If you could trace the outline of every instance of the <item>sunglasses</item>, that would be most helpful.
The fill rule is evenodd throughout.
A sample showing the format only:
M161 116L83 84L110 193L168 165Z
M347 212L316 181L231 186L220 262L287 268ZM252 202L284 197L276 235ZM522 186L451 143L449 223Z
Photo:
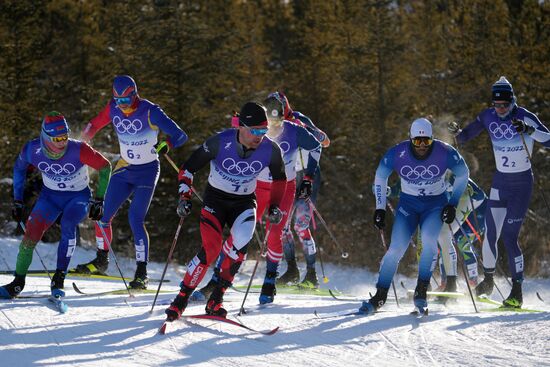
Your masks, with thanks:
M493 102L492 104L494 108L508 108L510 106L510 102L501 103L497 103Z
M414 137L416 138L411 138L411 141L413 145L418 147L422 145L427 146L431 145L433 141L433 139L429 137Z
M268 128L248 128L248 130L252 135L257 136L261 136L265 135L268 131Z
M119 97L114 97L115 102L117 105L124 104L130 104L131 100L131 97L123 97L117 98Z
M63 136L50 137L51 141L56 143L63 142L67 141L68 139L68 135L61 135Z

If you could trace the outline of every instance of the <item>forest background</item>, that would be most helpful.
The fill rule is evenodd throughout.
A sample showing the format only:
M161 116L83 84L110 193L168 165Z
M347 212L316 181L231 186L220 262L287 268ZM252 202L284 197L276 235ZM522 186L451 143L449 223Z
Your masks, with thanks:
M0 160L1 194L0 227L3 232L14 232L14 225L8 225L12 200L10 179L17 154L27 139L38 136L42 117L50 110L57 110L66 115L75 138L83 128L109 101L113 76L127 73L136 79L140 96L160 105L189 135L189 143L169 154L180 165L205 138L230 125L230 114L248 100L261 100L274 90L285 91L293 108L307 115L331 137L332 145L323 151L321 162L323 181L317 207L350 257L343 261L339 249L321 226L314 234L323 249L323 260L377 269L384 251L372 221L374 202L371 187L378 162L387 148L407 138L409 124L418 117L432 114L437 138L453 143L445 128L449 121L458 121L463 127L490 104L490 86L503 74L512 82L519 104L534 112L550 128L550 1L484 0L395 1L351 0L275 1L196 1L174 0L138 1L62 0L50 1L7 0L0 2ZM536 181L528 215L520 236L528 275L550 276L550 210L543 194L550 196L550 154L536 142L533 162ZM162 173L146 222L151 240L151 260L165 261L178 222L176 173L162 158ZM484 133L460 149L471 169L471 177L488 192L495 166L488 134ZM200 246L198 201L190 218L186 220L174 257L179 263L186 263ZM114 221L114 249L131 257L135 256L125 204ZM114 161L119 150L115 133L109 125L96 136L91 144ZM399 271L410 272L416 267L414 250L409 252ZM81 227L82 238L93 240L92 222L86 221ZM207 168L195 180L199 191L204 190Z

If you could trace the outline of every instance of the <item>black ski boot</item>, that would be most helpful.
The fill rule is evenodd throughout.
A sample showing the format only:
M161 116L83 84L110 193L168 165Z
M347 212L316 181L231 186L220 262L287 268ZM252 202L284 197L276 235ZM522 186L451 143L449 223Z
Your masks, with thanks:
M134 278L129 284L129 287L133 289L147 289L148 283L149 283L149 279L147 275L147 262L137 262L137 266Z
M272 303L276 294L275 280L277 273L275 272L266 272L266 276L265 276L263 285L262 286L261 293L259 299L259 303L262 304Z
M505 307L516 308L521 308L523 299L522 298L522 283L523 279L514 279L516 280L512 280L512 289L510 294L503 302L503 306Z
M368 301L363 301L362 305L359 309L359 312L366 314L371 314L376 312L380 308L384 305L387 299L388 289L381 288L377 288L376 294Z
M14 280L10 283L0 287L0 298L4 298L9 299L17 297L22 291L25 285L25 276L21 276L16 274Z
M66 274L65 271L64 271L57 269L52 278L51 284L50 289L51 287L51 295L54 297L63 297L65 296L65 292L63 291L64 287L64 282Z
M227 289L232 284L225 280L220 279L210 296L204 311L209 315L220 316L225 318L227 314L227 310L223 306L223 296Z
M457 292L457 276L447 276L446 279L446 283L444 289L441 291L446 292ZM454 302L458 299L454 298L445 296L439 296L435 299L440 302L446 304L450 302Z
M105 275L108 268L109 262L109 250L102 250L98 249L97 251L96 258L89 262L85 264L80 264L76 266L75 270L77 273L88 274L94 274Z
M300 275L299 270L297 266L296 260L295 258L288 261L287 262L287 269L285 273L280 277L276 280L276 283L281 285L285 285L289 283L294 284L298 282L300 278Z
M307 268L307 271L303 281L298 285L301 287L306 288L310 288L315 289L319 287L319 283L316 272L315 268Z
M427 292L430 282L428 281L422 281L418 279L414 294L414 298L415 311L421 314L425 314L427 311Z
M494 285L494 278L493 280L494 274L492 273L486 273L485 272L483 281L479 283L477 287L475 288L476 296L484 295L489 296L490 296L493 291Z
M183 285L181 285L180 291L174 300L170 305L165 311L166 315L167 315L166 320L170 322L179 319L187 306L189 297L194 290Z

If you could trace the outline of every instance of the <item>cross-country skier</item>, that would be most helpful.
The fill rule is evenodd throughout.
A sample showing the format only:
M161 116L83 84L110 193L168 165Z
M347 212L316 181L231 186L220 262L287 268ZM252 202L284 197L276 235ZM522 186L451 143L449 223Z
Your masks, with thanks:
M121 205L133 194L128 214L130 226L134 237L137 267L134 278L128 285L132 288L146 288L148 284L147 265L149 254L149 238L144 222L160 173L159 154L167 153L169 149L179 147L187 141L187 136L173 120L169 118L159 106L139 96L135 81L128 75L120 75L113 78L113 97L99 114L88 123L82 135L83 141L90 141L99 130L111 123L118 137L121 158L116 165L105 198L104 214L95 229L97 248L97 257L88 263L77 265L77 271L85 273L103 273L107 270L109 246L112 240L111 221ZM170 136L164 141L158 142L159 130Z
M179 174L179 195L178 214L182 217L188 216L191 210L191 200L194 174L206 165L210 163L210 171L201 214L200 223L202 247L196 256L189 262L179 293L166 311L168 322L177 319L186 308L189 297L205 275L210 264L217 258L221 250L224 254L218 283L207 301L206 313L225 317L227 312L223 307L223 297L246 254L249 242L253 236L256 220L256 199L255 192L258 176L263 169L268 167L273 180L270 194L269 221L275 225L281 222L283 214L279 208L285 191L286 182L285 167L279 146L264 135L268 132L266 110L262 105L254 102L248 102L241 108L238 129L228 129L209 138L197 149L183 165ZM224 242L222 237L225 224L230 228L230 235Z
M522 288L524 265L523 255L518 242L519 233L527 212L533 186L533 175L530 158L535 140L550 148L550 132L540 121L537 116L526 109L518 106L512 85L503 75L492 87L492 107L482 111L475 120L462 130L454 123L449 124L449 130L456 135L457 143L462 144L478 136L483 130L487 130L492 143L496 166L496 171L493 176L486 216L486 234L483 244L482 253L484 272L484 279L476 288L477 295L485 294L489 295L493 292L497 253L497 242L501 235L506 248L509 266L512 276L512 290L503 304L509 307L522 307Z
M296 260L294 238L291 231L292 219L294 220L294 229L297 234L302 247L306 263L306 274L300 286L314 287L318 287L318 280L315 267L316 259L316 245L310 229L313 218L311 204L315 205L321 183L321 171L318 164L313 177L311 192L311 196L307 199L300 196L298 191L296 194L293 217L287 223L283 231L283 246L287 268L286 272L277 279L278 284L296 283L300 280L300 276ZM306 128L321 144L322 148L327 148L330 144L330 140L325 132L315 126L311 119L300 112L293 111L285 94L278 91L270 94L270 98L275 98L283 103L284 109L283 115L285 119ZM301 187L304 178L312 178L307 172L310 160L310 151L306 149L299 149L296 161L296 184L297 188Z
M374 224L381 232L385 226L387 181L393 170L400 176L402 190L398 203L389 247L381 262L376 294L368 301L364 301L359 311L370 314L383 306L386 301L388 291L399 262L407 248L411 237L418 225L423 241L423 248L419 261L419 274L414 296L414 305L421 314L427 309L427 299L426 294L432 273L432 264L437 254L437 239L443 223L449 224L455 220L456 207L468 181L469 171L462 157L453 147L439 140L433 139L431 122L424 118L418 118L412 124L410 130L410 139L402 142L391 148L383 157L377 169L374 183L376 206L374 217ZM445 176L447 170L451 170L455 177L451 195L447 196Z
M104 196L111 172L111 166L107 159L84 142L69 139L69 129L66 119L58 112L50 112L43 118L40 137L29 141L24 146L15 163L14 170L14 200L12 215L16 222L21 223L23 219L23 193L28 165L34 166L42 175L43 187L26 223L24 236L19 248L15 272L15 279L10 283L0 288L0 296L6 298L16 297L24 288L27 271L32 261L33 251L47 229L61 216L61 238L58 246L56 270L51 281L51 292L53 296L64 297L64 281L70 261L76 246L76 228L89 212L89 218L96 220L101 217ZM91 199L87 165L99 171L99 179L95 194L95 199Z

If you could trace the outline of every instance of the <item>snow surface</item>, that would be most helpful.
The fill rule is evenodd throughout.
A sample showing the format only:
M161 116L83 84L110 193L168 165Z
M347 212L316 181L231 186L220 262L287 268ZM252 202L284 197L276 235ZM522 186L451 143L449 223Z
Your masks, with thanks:
M204 320L178 321L170 324L165 336L156 333L164 318L165 305L158 305L149 314L154 294L140 295L130 299L123 295L85 297L75 293L70 285L74 280L82 290L93 292L122 288L122 282L69 277L65 283L69 312L60 315L46 299L0 300L0 366L7 366L240 366L459 366L550 366L550 280L529 279L524 282L525 307L546 311L541 313L474 312L470 299L464 299L447 307L437 304L430 305L430 316L419 321L408 314L412 307L411 301L402 301L400 309L390 297L381 313L367 317L352 316L321 319L315 317L313 312L330 313L341 311L355 311L360 305L359 301L339 301L329 297L278 294L273 305L259 308L257 294L251 294L246 305L248 313L239 319L250 327L264 330L280 326L279 332L272 336L263 336L229 325ZM321 286L365 297L373 290L376 275L359 268L337 267L325 263L325 270L330 282ZM0 238L0 269L14 268L19 242L17 238ZM158 303L168 303L175 296L184 266L170 266L167 278L171 280L161 288L174 292L160 294ZM229 289L224 303L230 318L236 318L244 295ZM28 276L24 294L49 292L48 278ZM38 248L48 267L55 268L56 244L40 244ZM78 248L72 261L71 266L92 259L96 252ZM246 284L255 262L249 260L236 280L236 284ZM127 277L132 276L136 265L133 260L118 258L119 263ZM404 298L407 292L398 285L401 280L411 289L415 283L413 279L396 276L397 291ZM149 277L160 278L164 264L150 263ZM185 314L203 313L204 304L190 304ZM509 288L504 279L498 279L497 284L507 296ZM0 275L0 285L11 281L12 275ZM42 269L36 255L30 269ZM255 283L259 283L264 271L261 266ZM118 271L111 260L110 275ZM540 302L535 294L536 290L547 303ZM158 283L152 283L149 288L156 289ZM493 307L479 304L479 308ZM495 291L493 298L499 297Z

